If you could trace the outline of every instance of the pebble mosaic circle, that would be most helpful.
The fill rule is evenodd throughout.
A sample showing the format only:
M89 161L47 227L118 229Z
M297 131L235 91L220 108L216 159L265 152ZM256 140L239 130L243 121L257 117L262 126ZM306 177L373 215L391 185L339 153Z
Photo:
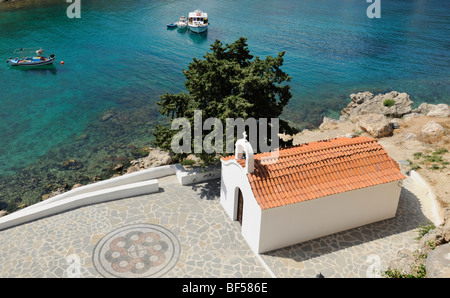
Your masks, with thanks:
M104 236L97 244L93 253L93 263L97 271L105 277L160 277L170 271L177 262L181 251L179 242L176 236L168 230L160 226L151 224L137 224L123 227L115 230Z

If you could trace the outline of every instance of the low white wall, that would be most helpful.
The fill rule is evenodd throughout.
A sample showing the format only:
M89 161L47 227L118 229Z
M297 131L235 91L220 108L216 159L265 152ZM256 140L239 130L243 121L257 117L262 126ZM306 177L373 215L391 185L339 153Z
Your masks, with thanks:
M175 167L176 175L180 184L183 185L189 185L203 182L215 179L219 179L221 176L221 170L220 166L215 166L207 167L204 173L200 168L196 168L187 170L180 164L176 164Z
M32 205L0 218L0 230L39 218L55 214L62 211L72 209L78 206L87 205L112 200L156 192L159 190L157 178L175 174L176 170L176 165L167 165L143 170L136 172L86 185L69 191Z
M176 165L168 165L142 170L137 172L131 173L90 184L82 186L77 188L61 194L50 198L46 200L30 206L20 211L30 208L34 208L53 203L57 201L64 200L77 195L86 194L95 191L103 190L133 183L149 180L160 178L166 176L175 174L176 169Z
M0 218L0 230L28 222L34 220L63 212L76 208L93 204L119 199L147 194L159 191L158 181L154 179L152 180L142 181L94 191L87 193L79 194L68 198L32 208L27 208Z
M432 212L434 217L433 224L436 226L440 225L443 221L443 219L440 215L438 204L438 203L434 194L431 188L428 184L416 171L412 170L409 172L409 176L412 180L423 188L427 194L427 196L431 204Z
M261 233L258 245L257 252L261 253L295 244L378 221L394 217L397 209L401 188L399 180L384 184L307 201L275 208L263 210L261 220Z

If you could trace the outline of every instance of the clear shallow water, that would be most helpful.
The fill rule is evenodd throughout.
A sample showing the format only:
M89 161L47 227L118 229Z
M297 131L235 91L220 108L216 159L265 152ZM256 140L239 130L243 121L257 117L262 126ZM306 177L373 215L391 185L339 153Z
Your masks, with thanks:
M367 2L363 0L244 1L230 0L216 1L82 0L82 19L69 19L66 15L67 2L60 0L43 0L30 3L0 4L0 58L7 60L15 48L41 46L64 62L51 69L21 71L0 65L1 90L0 95L0 192L5 196L17 196L17 200L43 193L51 189L37 186L69 184L106 173L105 164L112 165L132 155L132 148L150 144L152 126L160 119L155 103L164 92L183 92L184 77L181 72L195 57L202 57L216 38L228 44L242 36L247 37L251 54L263 57L286 50L284 70L293 77L291 83L293 96L283 116L301 128L318 125L324 115L338 117L338 111L347 105L349 94L368 90L375 93L395 90L409 93L417 105L423 101L434 103L449 103L450 79L450 2L437 0L423 1L382 1L382 19L369 19L366 15ZM166 29L166 25L198 7L209 13L211 24L207 33L202 35ZM66 159L82 160L83 168L74 172L60 167Z

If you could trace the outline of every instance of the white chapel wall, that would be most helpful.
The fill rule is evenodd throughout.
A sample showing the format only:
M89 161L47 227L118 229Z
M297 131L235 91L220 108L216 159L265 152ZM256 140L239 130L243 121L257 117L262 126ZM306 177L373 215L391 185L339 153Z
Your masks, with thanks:
M263 210L261 220L261 234L257 252L261 253L313 239L393 217L395 216L398 204L401 188L398 181L347 192L285 206Z
M259 244L261 213L261 209L255 199L247 177L242 168L234 159L226 162L222 162L221 191L220 198L220 202L231 220L237 220L237 204L236 187L240 188L242 192L244 201L243 208L243 220L241 233L251 248L256 252Z

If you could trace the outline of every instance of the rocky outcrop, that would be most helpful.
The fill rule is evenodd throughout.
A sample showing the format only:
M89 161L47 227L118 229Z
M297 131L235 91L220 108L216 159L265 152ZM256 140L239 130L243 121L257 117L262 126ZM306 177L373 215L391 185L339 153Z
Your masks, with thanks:
M435 137L444 134L445 130L443 126L434 121L430 121L422 127L421 131L421 135L426 136L433 136Z
M449 109L448 105L444 104L438 104L433 107L427 115L428 116L433 117L437 117L444 118L449 117L450 112Z
M431 117L437 117L444 118L449 117L450 113L449 105L445 104L441 104L433 105L435 104L422 103L419 107L413 110L412 113L422 114L423 115Z
M421 114L426 116L427 114L431 109L432 105L424 102L417 108L413 110L412 109L412 113Z
M450 278L450 243L446 244L438 247L430 252L427 257L426 262L426 271L427 269L426 276L428 278Z
M161 166L171 164L172 162L172 158L169 152L162 150L158 148L151 148L148 156L131 161L130 164L131 165L126 172L129 173L135 172L144 169Z
M384 94L375 95L370 92L366 91L350 95L351 102L340 112L340 120L335 120L325 117L319 129L328 129L341 122L350 121L357 124L357 128L368 133L372 136L378 138L391 135L393 128L398 127L399 121L412 121L416 118L425 116L443 118L449 117L450 111L448 104L433 104L423 103L417 108L412 110L413 101L411 101L410 96L406 93L401 93L394 91ZM432 138L439 137L445 134L445 129L439 124L435 122L431 122L423 127L421 135L428 138Z
M422 116L445 118L450 116L450 110L447 104L436 104L423 103L415 109L412 109L413 102L407 93L401 93L394 91L384 94L375 95L367 91L350 95L351 102L341 112L341 120L351 120L353 117L367 114L380 114L394 118L403 118L405 121L415 117Z
M367 132L373 137L377 138L384 137L391 135L393 130L393 127L388 118L381 114L365 114L357 117L358 121L358 127L363 131Z
M341 112L341 116L343 120L351 119L354 116L369 114L380 114L395 118L401 118L403 115L411 113L413 103L407 93L401 93L394 91L385 94L375 95L367 91L349 95L352 101Z
M438 226L426 234L420 239L419 246L423 251L429 247L430 243L434 246L439 246L450 242L450 208L445 209L443 218L444 218L443 222Z
M332 119L334 118L324 117L322 123L319 128L320 129L328 129L333 127L340 122L338 121L340 120Z

